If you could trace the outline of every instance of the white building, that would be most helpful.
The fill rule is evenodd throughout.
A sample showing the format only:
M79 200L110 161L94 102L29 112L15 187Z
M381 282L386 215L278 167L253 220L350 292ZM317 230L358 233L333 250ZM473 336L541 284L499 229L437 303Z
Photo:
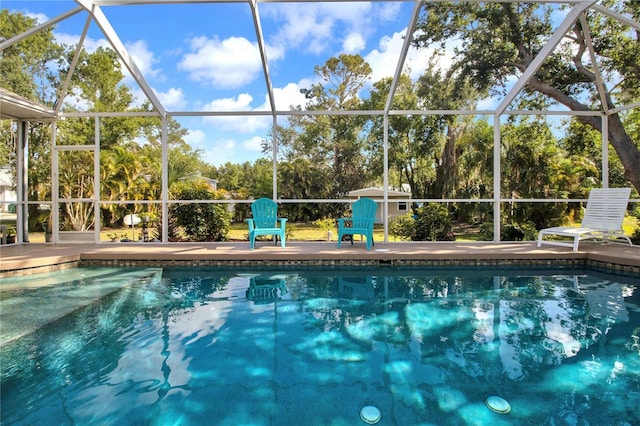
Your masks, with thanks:
M17 195L13 181L12 173L10 168L3 165L0 169L0 212L8 212L10 209L10 205L14 205L17 201Z
M389 220L397 216L400 216L411 212L411 200L412 194L408 192L392 190L387 190L388 201L388 210ZM351 191L348 193L349 197L354 199L365 198L370 198L378 202L378 209L376 213L376 222L383 222L383 207L382 202L384 199L384 189L380 188L370 187Z

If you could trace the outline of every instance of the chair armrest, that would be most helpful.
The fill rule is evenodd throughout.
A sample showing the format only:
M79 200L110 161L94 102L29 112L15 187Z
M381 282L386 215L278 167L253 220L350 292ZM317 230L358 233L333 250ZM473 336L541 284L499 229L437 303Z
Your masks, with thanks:
M284 228L288 219L286 218L278 218L278 220L280 223L280 227Z
M246 219L245 222L247 222L249 229L250 233L253 229L254 230L255 227L253 219Z

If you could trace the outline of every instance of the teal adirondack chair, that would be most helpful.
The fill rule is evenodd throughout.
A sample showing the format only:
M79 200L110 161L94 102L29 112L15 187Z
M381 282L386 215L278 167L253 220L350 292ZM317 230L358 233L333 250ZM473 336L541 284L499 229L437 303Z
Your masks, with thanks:
M367 250L370 250L372 245L374 245L373 234L373 230L377 208L377 203L369 198L362 198L353 203L352 208L352 217L342 218L338 218L338 248L340 248L343 235L351 235L351 244L353 244L353 236L357 234L365 236Z
M279 236L282 248L284 248L286 239L285 232L286 218L277 218L278 208L277 203L270 199L266 198L261 198L252 203L251 208L253 218L245 220L248 224L249 229L250 249L254 249L256 237L262 235L274 235L276 245Z

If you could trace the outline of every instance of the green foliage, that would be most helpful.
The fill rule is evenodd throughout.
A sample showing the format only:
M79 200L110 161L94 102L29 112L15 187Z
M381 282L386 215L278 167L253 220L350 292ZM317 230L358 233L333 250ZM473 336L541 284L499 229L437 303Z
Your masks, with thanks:
M630 213L630 215L636 218L636 227L630 237L632 243L636 245L640 245L640 205L636 205L636 206Z
M332 198L338 198L351 190L361 188L367 180L366 167L361 166L366 163L363 148L364 141L361 135L366 119L360 116L334 115L324 115L320 116L293 116L289 118L289 125L300 129L298 140L286 148L290 151L294 147L301 150L299 154L313 163L327 165ZM358 95L369 79L372 71L368 63L358 55L343 54L337 57L330 58L324 65L315 67L315 72L320 81L309 88L300 90L310 100L305 107L310 110L359 110L363 102ZM292 141L290 136L280 142Z
M454 241L455 237L452 231L452 225L447 207L445 205L437 203L429 203L417 209L416 213L414 241Z
M331 231L336 229L337 227L336 220L332 218L321 218L323 219L318 219L313 222L317 226L324 231Z
M228 234L230 226L231 214L227 209L225 204L215 204L195 203L193 204L174 204L169 207L170 215L175 218L176 225L182 228L185 237L192 241L226 241L228 238ZM180 182L172 187L172 198L182 200L214 200L218 198L215 192L210 189L207 185L196 182Z
M507 223L501 227L501 240L506 241L529 241L537 239L537 231L535 225L530 221L519 223Z
M389 234L394 237L400 240L405 241L410 241L414 239L416 232L416 221L411 213L410 213L392 218L389 224Z
M490 2L425 2L414 36L413 43L415 47L444 50L447 43L454 39L460 44L449 74L455 77L457 91L470 84L480 93L490 90L495 93L505 92L513 77L519 77L532 63L554 31L553 17L559 12L553 5L520 2L516 3ZM609 110L638 101L640 94L638 63L640 48L636 32L626 24L603 13L585 13L588 29L578 20L561 43L536 71L530 80L526 91L519 94L518 103L538 109L561 104L572 110L584 111L602 108L601 101L606 98ZM625 116L632 114L617 113L608 115L609 141L618 154L625 171L625 178L640 190L640 150L631 136L634 132ZM637 16L639 2L633 1L603 0L602 5L623 16ZM596 60L606 83L598 88L590 54L592 50L586 43L592 37ZM576 117L580 122L602 132L602 120L596 115Z
M538 232L534 223L530 221L525 221L521 223L511 222L503 222L500 228L501 234L500 241L529 241L536 240ZM486 222L481 225L481 233L483 236L483 240L492 241L494 237L493 228L493 222Z
M46 104L50 106L55 102L56 87L52 87L52 81L56 78L54 62L60 58L62 53L62 46L54 42L53 28L46 28L2 50L2 60L0 60L0 86L28 99ZM0 12L0 40L7 40L34 27L38 24L36 19L19 13L13 13L4 7Z

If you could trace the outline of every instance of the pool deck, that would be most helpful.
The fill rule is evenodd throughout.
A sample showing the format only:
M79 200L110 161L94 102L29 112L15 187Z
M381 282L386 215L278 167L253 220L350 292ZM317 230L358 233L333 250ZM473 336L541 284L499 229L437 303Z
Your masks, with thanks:
M614 243L582 242L577 253L569 248L545 245L538 249L535 242L523 242L483 243L471 242L377 243L372 250L367 251L363 242L357 241L352 245L345 241L338 250L336 242L300 242L290 241L284 249L269 242L257 242L255 250L250 250L248 242L198 243L172 243L168 244L148 243L53 244L15 244L0 247L0 276L19 275L42 271L56 266L81 262L112 262L116 264L140 264L155 262L192 264L239 263L245 262L288 263L367 263L393 264L397 262L431 262L435 264L464 263L493 265L530 261L540 264L562 261L593 262L640 274L640 246L631 246Z

